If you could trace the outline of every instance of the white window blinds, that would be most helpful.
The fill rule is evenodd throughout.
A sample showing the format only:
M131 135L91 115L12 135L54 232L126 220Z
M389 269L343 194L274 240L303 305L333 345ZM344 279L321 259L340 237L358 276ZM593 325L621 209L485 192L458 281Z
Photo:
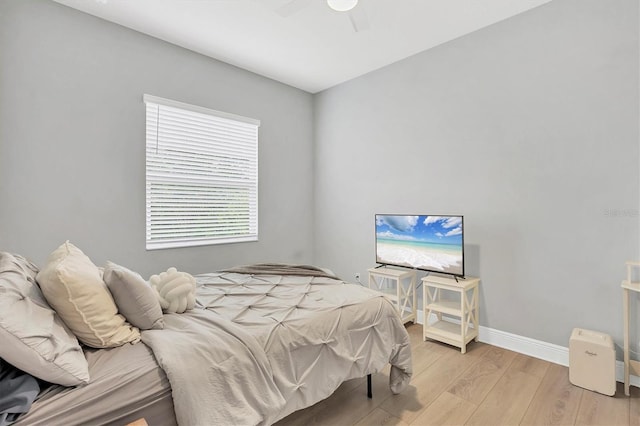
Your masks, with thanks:
M153 249L250 241L258 240L258 133L260 121L156 97L145 94L146 112L146 248Z

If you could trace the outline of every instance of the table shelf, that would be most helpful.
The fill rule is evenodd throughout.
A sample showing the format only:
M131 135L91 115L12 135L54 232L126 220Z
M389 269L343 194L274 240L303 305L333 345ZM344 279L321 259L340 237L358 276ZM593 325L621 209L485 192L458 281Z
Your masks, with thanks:
M462 312L460 306L460 301L441 301L428 304L425 308L433 312L445 314L453 316L462 317Z
M476 338L478 334L476 329L470 327L463 340L461 332L461 325L447 320L440 320L431 324L425 329L424 333L426 337L446 343L454 346L461 347L467 344L472 340Z

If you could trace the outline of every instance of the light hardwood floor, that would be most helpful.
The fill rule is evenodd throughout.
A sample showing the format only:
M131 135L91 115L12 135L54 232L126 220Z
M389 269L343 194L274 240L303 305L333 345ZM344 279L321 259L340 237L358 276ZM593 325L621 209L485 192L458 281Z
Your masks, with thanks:
M366 378L346 381L331 397L308 408L294 413L278 422L277 426L302 425L471 425L605 425L610 426L619 425L640 426L640 390L633 387L631 397L624 396L622 384L618 383L616 395L612 398L571 385L568 378L568 368L486 344L472 342L464 355L456 348L435 342L422 340L422 325L409 325L407 329L411 338L414 373L409 387L400 395L393 395L388 388L388 368L373 376L373 399L366 398Z

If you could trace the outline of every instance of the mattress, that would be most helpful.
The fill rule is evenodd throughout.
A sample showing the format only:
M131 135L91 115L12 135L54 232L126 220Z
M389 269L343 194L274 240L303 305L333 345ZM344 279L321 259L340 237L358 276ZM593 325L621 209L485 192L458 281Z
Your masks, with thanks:
M85 355L88 362L91 381L88 385L76 387L50 386L41 392L28 413L20 418L14 425L120 425L124 425L137 419L145 418L149 425L176 425L170 385L163 370L159 367L150 348L141 342L110 349L85 349Z

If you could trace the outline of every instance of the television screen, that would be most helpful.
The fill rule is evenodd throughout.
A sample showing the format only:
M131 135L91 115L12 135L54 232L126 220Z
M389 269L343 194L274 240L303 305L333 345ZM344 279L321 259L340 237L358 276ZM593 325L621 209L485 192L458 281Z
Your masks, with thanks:
M446 215L442 216L428 215L384 215L376 214L375 218L376 234L376 262L380 264L413 268L459 276L464 276L464 255L463 216Z

